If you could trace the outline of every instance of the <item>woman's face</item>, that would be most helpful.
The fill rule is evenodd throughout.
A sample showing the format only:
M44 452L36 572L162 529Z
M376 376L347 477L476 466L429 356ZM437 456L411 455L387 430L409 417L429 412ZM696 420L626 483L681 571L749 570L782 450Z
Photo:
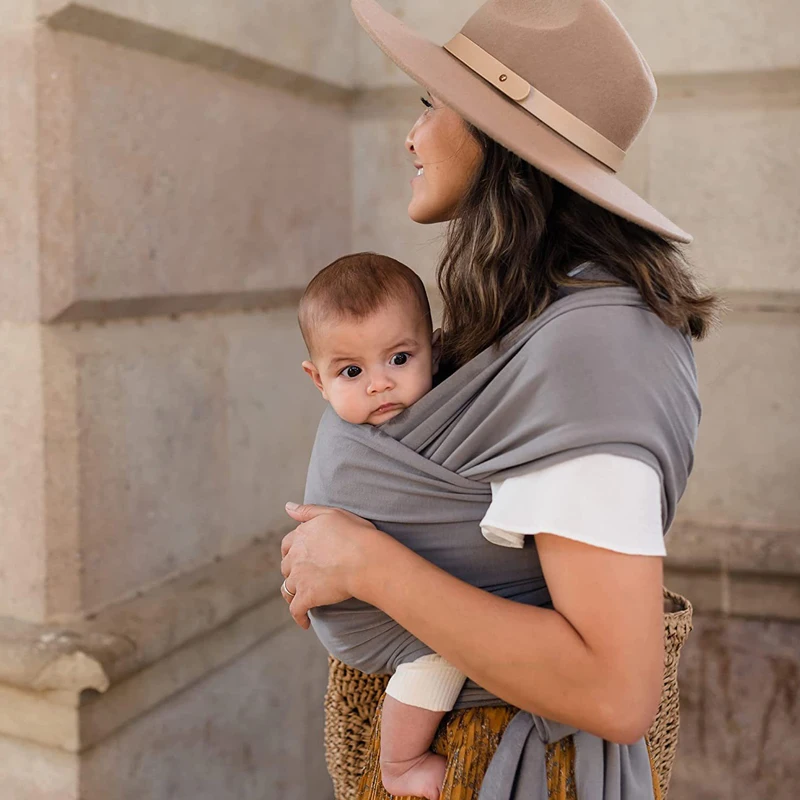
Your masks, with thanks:
M482 155L479 143L469 132L463 119L436 97L430 94L422 99L425 108L408 135L405 145L412 158L417 174L412 180L412 197L408 210L409 216L416 222L426 224L448 221L453 218L457 205L465 194L481 161Z

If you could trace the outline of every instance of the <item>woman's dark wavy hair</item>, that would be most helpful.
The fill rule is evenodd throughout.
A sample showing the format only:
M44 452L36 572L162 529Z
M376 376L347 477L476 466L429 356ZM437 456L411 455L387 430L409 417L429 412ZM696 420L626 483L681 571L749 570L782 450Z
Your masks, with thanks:
M667 324L701 340L717 322L721 302L715 295L701 291L679 246L589 201L514 154L467 122L468 131L481 145L483 161L447 230L436 279L443 299L443 362L448 372L460 366L525 321L537 316L555 299L559 286L605 286L611 283L570 278L567 271L588 260L604 267L619 281L637 288L647 304Z

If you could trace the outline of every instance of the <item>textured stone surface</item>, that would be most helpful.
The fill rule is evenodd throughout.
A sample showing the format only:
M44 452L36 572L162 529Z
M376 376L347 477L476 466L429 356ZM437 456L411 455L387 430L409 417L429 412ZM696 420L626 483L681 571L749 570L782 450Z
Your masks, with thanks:
M294 3L271 0L260 2L253 0L235 0L221 4L212 0L197 0L191 4L153 0L85 0L76 5L137 23L142 23L233 50L253 58L273 63L332 83L350 85L353 77L353 53L351 45L355 23L347 2L332 3L327 0L306 0ZM52 15L72 5L68 0L38 0L39 11L46 15Z
M36 319L38 314L39 291L37 265L37 209L36 112L34 34L32 27L22 25L24 2L17 7L8 0L9 8L0 4L0 173L3 177L0 181L0 318L20 321Z
M302 495L307 460L323 403L299 366L305 355L293 309L262 314L209 316L191 315L175 320L156 318L143 323L123 321L105 326L88 323L72 330L66 326L50 333L57 341L65 391L59 401L75 412L71 422L68 413L56 429L64 432L59 473L75 474L74 498L63 492L61 512L67 522L72 504L79 508L79 526L63 531L52 524L49 547L57 548L62 534L80 553L80 593L54 585L50 594L52 606L62 613L100 607L153 582L243 546L258 535L291 527L282 503ZM48 576L70 587L69 561L60 574ZM72 450L70 436L78 443Z
M800 103L783 107L762 107L755 97L753 107L714 108L710 112L701 101L692 107L670 109L655 114L649 126L650 168L648 200L696 237L690 254L709 282L722 289L800 290L800 196L795 188L800 180Z
M64 130L57 181L71 180L69 196L61 198L49 218L44 257L44 315L49 318L82 301L107 304L132 298L241 295L303 286L316 271L347 249L349 241L350 195L349 120L344 106L322 103L95 40L61 32L46 36L41 57L44 66L42 128ZM71 104L63 104L61 90L71 91ZM72 214L57 214L72 202Z
M618 15L655 73L682 73L762 70L799 66L800 55L794 34L800 24L800 9L794 0L735 0L713 0L700 4L690 0L677 0L668 4L652 0L609 0L609 4Z
M324 764L322 740L323 714L322 702L327 672L326 656L313 635L292 626L254 649L240 659L167 702L151 714L132 723L85 754L81 774L81 800L116 800L190 798L213 800L236 795L237 800L276 798L283 800L326 800L333 795Z
M322 740L323 718L322 703L327 673L326 654L311 633L301 631L291 623L275 635L263 640L236 660L204 675L161 705L137 717L78 757L61 749L0 735L0 782L3 800L105 800L194 798L211 800L232 795L242 799L326 800L333 795L324 764ZM31 697L29 702L37 702L39 715L34 721L44 737L53 738L56 724L67 725L68 707ZM172 664L175 679L188 668L198 672L205 658L201 649L180 665ZM4 707L13 716L24 693L17 691L15 697L3 693ZM136 692L121 701L149 698L147 688L139 679ZM89 723L90 734L103 719L101 697L91 702L102 709ZM127 687L122 683L111 700L115 714ZM161 684L170 679L169 669L161 669ZM157 696L159 686L150 685Z
M22 740L0 736L0 786L2 786L3 800L82 800L78 793L78 759L75 755Z
M30 25L35 19L37 4L36 0L0 0L0 31Z
M318 422L325 405L318 391L302 370L301 364L307 355L297 327L294 309L262 317L255 315L243 316L226 332L228 399L227 403L229 464L229 509L220 552L231 552L242 547L251 539L268 531L290 530L295 524L284 512L284 504L291 500L301 503L305 484L306 469Z
M800 498L797 491L797 476L800 472L800 418L796 398L800 392L800 323L796 314L732 314L726 320L720 332L696 346L700 391L704 409L697 446L695 468L681 505L682 518L698 523L752 525L796 529L800 513Z
M20 325L0 322L0 453L4 454L0 462L0 605L0 614L35 621L42 619L45 606L44 586L46 562L44 535L44 439L41 376L42 364L39 330L32 325Z
M610 0L609 4L618 15L656 74L765 70L800 66L800 52L797 47L795 33L800 23L800 10L794 0L766 0L758 3L742 0L732 3L720 0L699 4L691 0L663 3L652 0ZM381 5L437 44L442 44L458 32L470 15L482 4L481 0L454 1L431 3L424 0L384 0ZM358 61L357 79L360 84L370 86L401 85L411 81L381 53L364 31L357 33Z
M796 758L800 744L800 655L800 626L788 623L739 620L698 616L682 656L679 677L681 689L681 725L679 749L670 791L670 800L745 800L768 797L777 800L795 800L800 782L800 761Z

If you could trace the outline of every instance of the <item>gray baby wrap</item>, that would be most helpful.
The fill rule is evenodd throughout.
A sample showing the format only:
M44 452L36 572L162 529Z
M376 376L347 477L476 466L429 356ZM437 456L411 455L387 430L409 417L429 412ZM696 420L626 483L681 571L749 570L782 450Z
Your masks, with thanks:
M647 308L634 288L618 286L567 291L536 319L520 326L497 348L482 352L399 416L379 427L345 423L329 408L321 420L308 473L305 502L343 508L365 518L431 562L467 582L508 599L540 607L551 604L532 536L521 550L493 545L484 539L478 526L491 500L491 482L591 453L607 453L638 459L652 466L662 478L662 515L664 532L669 528L689 474L700 413L692 349L688 337L666 326ZM581 800L643 800L654 797L644 739L627 747L521 711L510 723L484 779L479 800L543 800L547 797L544 752L545 744L575 733L577 793ZM355 599L311 611L313 628L328 651L347 664L368 673L386 673L433 651L376 608ZM455 708L502 703L468 679Z

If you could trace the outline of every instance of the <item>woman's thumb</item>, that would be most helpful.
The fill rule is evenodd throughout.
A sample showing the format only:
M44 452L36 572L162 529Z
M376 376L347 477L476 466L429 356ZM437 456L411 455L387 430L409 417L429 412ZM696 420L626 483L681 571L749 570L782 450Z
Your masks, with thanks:
M291 502L287 502L284 507L289 516L299 522L305 522L310 520L322 513L324 509L322 507L308 504L299 504Z

